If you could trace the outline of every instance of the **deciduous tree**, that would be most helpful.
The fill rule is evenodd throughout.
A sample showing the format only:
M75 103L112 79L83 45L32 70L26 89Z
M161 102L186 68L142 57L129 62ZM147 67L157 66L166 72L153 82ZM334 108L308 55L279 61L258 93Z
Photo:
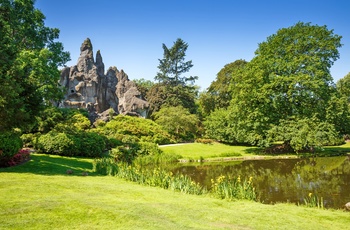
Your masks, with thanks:
M40 110L52 100L58 99L61 95L57 84L59 77L59 72L58 67L64 65L65 62L69 60L69 53L63 51L63 45L59 42L55 41L59 35L59 29L46 27L44 23L45 16L39 10L34 8L34 0L2 0L0 6L0 109L0 131L9 130L15 127L23 127L31 123Z

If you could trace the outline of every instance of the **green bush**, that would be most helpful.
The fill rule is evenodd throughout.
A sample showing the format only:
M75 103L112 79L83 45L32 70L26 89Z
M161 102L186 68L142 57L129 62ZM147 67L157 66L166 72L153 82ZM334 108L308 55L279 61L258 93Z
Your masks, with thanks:
M163 151L159 148L157 144L148 142L139 142L138 145L138 149L137 153L138 156L143 155L155 155L163 153L161 152Z
M40 133L29 133L27 134L22 134L21 137L20 137L23 143L23 146L27 147L31 147L35 146L35 144L40 136L42 134Z
M88 119L88 115L86 110L73 109L63 108L51 107L47 107L44 111L43 110L37 118L36 116L36 126L30 132L38 132L47 133L55 128L59 124L64 124L81 129L86 129L90 127L90 122Z
M22 148L23 144L21 139L19 135L16 133L5 132L0 134L0 166L5 166L9 159L10 159Z
M122 140L126 137L128 138L131 136L139 141L156 143L157 144L165 144L174 143L171 135L162 129L163 128L151 120L142 118L128 116L118 115L110 121L103 126L99 126L95 129L93 131L106 136L109 138L114 138L118 140Z
M64 133L52 131L39 137L35 147L39 151L54 154L66 156L75 156L94 157L98 157L102 155L106 147L105 139L97 134L81 131L73 133Z
M110 151L110 155L114 158L116 162L125 162L131 164L137 157L142 156L154 155L158 155L163 152L159 149L158 144L146 142L136 142L131 139L124 139L123 141L123 145L118 147L114 148Z

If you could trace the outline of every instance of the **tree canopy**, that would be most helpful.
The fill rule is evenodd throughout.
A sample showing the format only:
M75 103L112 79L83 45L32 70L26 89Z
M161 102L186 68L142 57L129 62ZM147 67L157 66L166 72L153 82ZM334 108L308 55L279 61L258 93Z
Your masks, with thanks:
M195 100L198 90L193 84L198 77L196 76L183 76L184 73L188 72L193 65L191 60L189 61L185 61L186 52L189 45L179 38L170 49L163 43L163 51L164 49L163 59L159 59L160 63L158 67L159 71L154 79L159 83L154 84L147 93L146 97L151 106L151 112L157 112L163 105L170 107L182 106L188 109L193 113L195 112Z
M59 29L46 27L44 23L45 16L39 10L34 8L34 0L2 0L0 7L0 114L0 131L9 130L16 127L21 127L30 124L34 121L33 117L41 110L42 106L50 103L50 100L56 100L62 95L57 85L59 77L59 72L58 67L64 65L69 59L69 53L63 51L63 45L59 42L55 41L59 36Z
M193 67L192 60L188 61L185 61L186 52L189 45L181 39L179 37L174 43L174 44L170 49L164 44L162 45L164 53L163 54L163 59L159 59L159 63L158 67L159 71L154 79L162 83L169 84L173 86L180 85L185 85L188 83L193 83L199 77L188 76L190 77L183 76L181 75L187 72Z
M292 122L314 117L318 121L327 122L327 110L331 107L332 97L336 97L336 89L330 73L330 67L339 57L339 50L341 37L335 34L325 26L312 25L308 23L299 22L293 26L278 30L276 34L269 36L265 42L260 43L253 59L245 65L238 75L239 79L229 86L232 92L232 100L229 108L232 119L235 124L230 134L236 135L238 140L252 144L267 145L272 141L266 135L272 127L285 124L285 120L292 121L288 124L296 124ZM291 141L284 136L283 141Z
M230 89L230 85L235 83L235 81L239 80L238 74L240 69L244 67L247 62L241 59L225 65L217 74L216 80L212 82L205 93L200 94L199 102L202 108L204 115L208 115L216 109L223 108L227 108L232 100L232 93Z

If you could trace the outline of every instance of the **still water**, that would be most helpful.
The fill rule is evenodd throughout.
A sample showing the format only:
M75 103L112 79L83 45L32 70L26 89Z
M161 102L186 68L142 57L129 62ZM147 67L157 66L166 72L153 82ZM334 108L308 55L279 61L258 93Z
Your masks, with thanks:
M342 208L346 202L350 202L350 162L349 157L342 157L328 157L308 159L285 159L263 160L253 160L215 163L191 164L178 164L173 166L170 170L175 173L181 173L189 176L195 181L210 189L211 185L211 179L215 179L221 175L241 176L241 178L248 178L252 176L255 187L259 194L261 203L272 204L280 202L287 202L303 204L306 197L311 193L316 194L319 198L323 197L325 208Z

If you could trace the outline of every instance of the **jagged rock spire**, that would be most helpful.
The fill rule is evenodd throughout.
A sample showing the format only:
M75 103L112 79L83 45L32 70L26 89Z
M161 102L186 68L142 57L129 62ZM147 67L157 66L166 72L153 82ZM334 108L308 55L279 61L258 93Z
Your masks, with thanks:
M92 123L95 118L96 112L101 113L108 109L113 108L116 113L120 113L132 115L146 116L149 105L147 102L139 98L139 93L134 82L129 80L128 76L123 70L119 71L116 67L110 67L105 76L104 69L105 68L102 57L101 52L98 50L96 54L96 62L94 62L93 53L93 48L90 40L88 37L82 44L80 50L80 56L76 65L69 68L65 68L61 73L60 85L66 88L66 92L64 100L58 104L60 107L73 108L81 108L88 109Z

